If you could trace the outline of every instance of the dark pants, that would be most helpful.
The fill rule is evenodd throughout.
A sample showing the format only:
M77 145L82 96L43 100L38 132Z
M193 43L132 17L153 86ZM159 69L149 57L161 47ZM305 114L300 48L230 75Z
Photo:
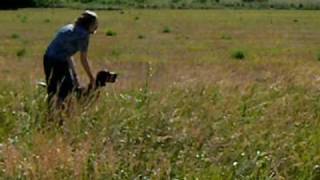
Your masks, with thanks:
M59 99L63 101L73 90L75 88L75 84L73 80L74 79L72 74L71 73L68 61L67 60L55 59L50 58L45 55L44 58L44 69L46 77L48 100L49 104L52 100L53 95L57 95Z

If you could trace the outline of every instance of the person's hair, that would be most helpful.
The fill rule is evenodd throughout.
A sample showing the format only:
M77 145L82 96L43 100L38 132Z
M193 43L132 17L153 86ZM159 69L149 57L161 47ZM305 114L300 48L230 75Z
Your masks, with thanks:
M85 12L86 13L82 13L80 17L79 16L75 22L75 26L78 26L83 28L89 31L90 26L97 22L97 17L92 15Z

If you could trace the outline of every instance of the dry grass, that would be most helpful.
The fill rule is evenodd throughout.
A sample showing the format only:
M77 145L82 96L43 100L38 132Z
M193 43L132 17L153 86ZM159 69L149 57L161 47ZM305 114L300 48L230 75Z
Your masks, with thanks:
M60 128L46 122L45 90L36 87L35 82L44 77L42 67L42 55L55 30L60 26L75 19L80 11L61 9L50 9L42 10L26 9L17 11L1 11L0 48L0 118L1 122L0 137L2 145L0 149L0 176L6 178L55 179L131 179L135 178L166 179L198 178L203 179L250 179L257 178L286 179L305 179L316 178L319 174L317 169L319 162L319 89L320 71L318 59L319 11L293 11L213 10L207 11L191 10L185 11L163 10L126 10L124 14L114 11L99 11L101 30L91 39L90 50L91 63L96 71L104 67L119 72L119 81L105 90L101 99L89 107L75 106L72 116L67 118L65 126ZM234 50L244 50L247 55L244 60L233 59L231 55ZM117 36L104 36L107 28L117 32ZM78 66L82 81L86 83L85 72ZM26 48L26 54L17 58L17 51ZM162 33L164 27L171 28L169 33ZM25 22L20 22L23 16L27 17ZM18 34L18 38L12 38L12 34ZM137 36L142 34L145 38L141 39Z

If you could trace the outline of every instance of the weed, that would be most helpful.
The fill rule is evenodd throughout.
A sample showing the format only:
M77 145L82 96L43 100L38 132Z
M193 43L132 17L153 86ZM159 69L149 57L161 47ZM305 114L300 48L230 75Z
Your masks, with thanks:
M144 39L146 37L143 35L138 35L138 39Z
M21 24L22 23L26 23L28 21L28 17L26 16L21 16L20 19Z
M232 38L230 35L224 34L221 36L221 39L227 40L231 40Z
M26 55L27 51L26 48L21 48L23 49L19 49L16 54L18 57L22 57Z
M50 23L52 21L50 19L46 19L42 22L46 23Z
M112 50L111 52L111 56L118 57L122 54L121 53L119 50Z
M107 30L105 34L107 35L105 36L116 36L118 34L116 32L111 30Z
M245 59L245 52L241 50L234 50L236 51L232 52L232 56L231 54L232 58L236 59L241 60Z
M170 28L166 26L166 28L165 26L162 32L165 33L170 33L171 31L171 29Z
M20 37L20 35L16 33L13 33L11 36L12 39L19 39Z

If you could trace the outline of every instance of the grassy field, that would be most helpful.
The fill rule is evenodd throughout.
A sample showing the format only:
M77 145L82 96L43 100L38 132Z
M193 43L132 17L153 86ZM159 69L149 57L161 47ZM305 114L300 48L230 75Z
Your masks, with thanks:
M103 92L100 100L89 107L76 104L71 116L66 117L65 126L60 128L51 123L46 122L46 91L36 86L36 81L44 78L42 66L42 55L57 29L64 24L72 22L79 15L80 11L63 9L26 9L17 11L0 11L0 124L0 176L4 179L268 179L318 179L320 175L320 42L320 11L228 10L144 10L98 11L100 18L100 28L98 33L92 37L90 45L90 61L95 71L105 67L119 73L118 82L106 88ZM79 62L77 67L83 82L88 82Z

